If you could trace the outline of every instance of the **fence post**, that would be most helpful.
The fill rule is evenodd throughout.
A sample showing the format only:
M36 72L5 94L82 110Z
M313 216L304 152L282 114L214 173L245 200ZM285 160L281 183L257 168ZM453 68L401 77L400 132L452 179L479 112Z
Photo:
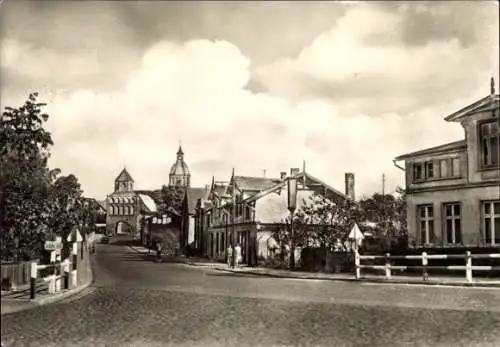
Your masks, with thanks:
M385 255L385 273L386 279L390 279L391 277L391 268L390 259L390 255L391 254L387 253Z
M428 279L428 272L427 268L428 262L427 253L425 252L423 252L422 255L423 279L425 281L429 280Z
M72 246L72 252L73 258L72 265L72 287L76 287L77 285L77 272L78 252L78 247L77 242L74 242Z
M360 258L359 253L357 249L354 250L355 260L355 277L356 279L360 279Z
M30 299L35 299L36 280L37 276L38 269L37 268L37 263L36 261L32 261L31 263L30 276Z
M65 259L64 264L64 289L69 289L69 280L70 264L69 259Z
M466 280L468 283L472 283L472 260L471 253L470 251L466 251Z

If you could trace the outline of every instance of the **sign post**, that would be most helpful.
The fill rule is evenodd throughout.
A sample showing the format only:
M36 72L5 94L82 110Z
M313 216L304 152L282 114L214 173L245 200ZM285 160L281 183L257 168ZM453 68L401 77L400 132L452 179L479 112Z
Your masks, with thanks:
M353 240L354 245L353 249L355 261L355 275L356 279L360 279L360 258L358 248L358 243L360 244L364 238L364 236L357 224L354 224L354 225L349 234L348 237L349 240Z

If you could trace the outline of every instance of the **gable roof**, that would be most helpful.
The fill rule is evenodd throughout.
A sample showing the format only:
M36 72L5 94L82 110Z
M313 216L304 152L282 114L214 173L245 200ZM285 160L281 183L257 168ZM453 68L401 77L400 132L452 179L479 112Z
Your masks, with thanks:
M185 198L187 201L188 213L193 214L195 213L196 206L199 199L203 199L205 197L207 188L188 188L186 189Z
M125 167L121 172L116 178L115 181L129 181L134 182L133 178L131 176L128 171L127 171Z
M464 118L474 113L482 111L486 111L492 109L492 104L495 103L494 108L499 108L500 95L495 95L491 94L461 109L446 117L445 118L446 121L459 121Z
M423 155L433 154L438 153L442 153L459 150L466 150L467 147L466 140L457 141L437 146L425 149L410 153L401 155L394 159L397 161L403 160Z
M328 199L335 202L339 201L343 201L348 198L345 194L327 184L306 172L300 172L300 173L291 177L295 178L299 180L301 179L305 182L305 186L311 190L319 194L324 196ZM252 196L244 200L244 202L250 202L255 201L262 197L279 190L284 188L288 184L286 180L279 180L279 182L272 186L267 189L263 190Z
M281 182L282 180L274 178L257 177L245 176L233 176L234 182L238 190L243 191L260 191L268 189ZM232 184L232 181L229 183Z

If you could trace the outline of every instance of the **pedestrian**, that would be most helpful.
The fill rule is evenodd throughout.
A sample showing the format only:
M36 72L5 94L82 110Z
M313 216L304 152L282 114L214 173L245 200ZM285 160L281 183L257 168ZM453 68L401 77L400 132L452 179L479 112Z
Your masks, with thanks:
M161 262L162 258L161 260L161 251L162 249L161 244L160 242L156 242L157 257L157 261L160 262Z
M232 267L232 263L233 251L232 245L229 245L227 249L226 254L228 268L230 268Z
M234 251L235 253L235 267L239 269L240 263L242 260L242 256L241 251L242 253L241 247L239 243L237 243Z

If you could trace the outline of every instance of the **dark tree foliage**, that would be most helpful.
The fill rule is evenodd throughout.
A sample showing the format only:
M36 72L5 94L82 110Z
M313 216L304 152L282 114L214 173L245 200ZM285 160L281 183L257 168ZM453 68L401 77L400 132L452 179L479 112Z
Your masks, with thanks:
M164 185L161 190L161 200L159 206L159 211L166 211L170 208L172 208L179 213L181 210L184 197L185 193L185 188L178 186L166 186Z
M57 177L62 171L58 169L49 170L48 163L50 148L53 144L51 134L43 126L49 116L41 111L45 103L37 102L38 93L32 93L20 108L5 107L0 120L0 211L1 253L2 259L17 260L27 260L41 256L44 241L60 235L64 238L77 226L83 224L82 192L77 178L73 175Z

